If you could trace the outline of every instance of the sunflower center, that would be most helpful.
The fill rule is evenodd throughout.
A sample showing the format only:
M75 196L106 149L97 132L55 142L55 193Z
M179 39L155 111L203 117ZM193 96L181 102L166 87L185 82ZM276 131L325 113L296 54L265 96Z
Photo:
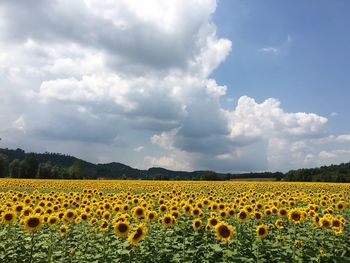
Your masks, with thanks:
M300 220L300 214L296 213L293 213L292 216L293 220L298 221Z
M39 218L33 217L34 218L30 218L28 221L28 226L32 228L33 228L37 227L40 223L40 222Z
M239 218L241 219L245 219L247 215L245 214L247 213L242 212L241 214L240 212Z
M68 212L67 215L68 218L72 218L74 214L72 213L74 212Z
M7 221L11 221L13 217L13 215L11 214L6 214L5 217L6 222Z
M198 227L196 228L200 227L200 222L198 221L195 222L195 227Z
M220 226L219 231L220 235L224 238L225 238L229 237L231 233L227 226Z
M142 215L143 214L143 210L141 209L137 209L136 212L137 215Z
M127 231L128 227L127 228L126 224L119 224L118 229L119 232L123 233Z
M212 223L210 224L214 226L217 225L217 223L218 223L216 219L214 218L215 219L211 219L210 223Z
M171 218L170 217L166 217L164 220L165 224L169 224L171 222Z
M267 232L266 231L264 228L260 228L258 232L260 236L261 235L262 236L263 235Z

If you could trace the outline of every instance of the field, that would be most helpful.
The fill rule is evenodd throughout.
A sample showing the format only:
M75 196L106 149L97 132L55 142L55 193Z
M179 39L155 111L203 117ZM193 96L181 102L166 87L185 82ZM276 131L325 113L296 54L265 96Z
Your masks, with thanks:
M349 198L350 184L291 183L283 182L238 182L136 181L79 181L0 179L0 262L350 262Z

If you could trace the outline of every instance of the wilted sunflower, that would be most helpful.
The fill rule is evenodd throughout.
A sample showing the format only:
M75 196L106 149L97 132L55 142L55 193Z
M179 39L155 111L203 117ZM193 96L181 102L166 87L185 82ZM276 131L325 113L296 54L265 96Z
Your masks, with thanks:
M235 232L235 229L230 225L224 222L221 222L217 224L215 228L215 234L217 239L221 241L229 242L232 238Z
M6 224L10 224L16 220L16 215L15 211L11 211L12 210L8 211L4 211L2 214L2 221Z
M41 229L43 225L44 221L42 216L39 214L32 214L34 215L30 215L24 218L24 224L23 226L25 231L31 232L35 232Z
M114 225L114 231L115 235L119 236L120 237L127 237L129 233L130 229L130 225L128 221L122 222L120 221L115 224Z
M256 235L261 239L263 239L267 237L268 235L268 229L269 229L267 225L262 224L262 225L257 226L256 229Z
M147 232L145 226L143 224L139 224L135 231L131 234L129 235L128 240L129 244L136 245L145 238Z
M192 226L195 231L197 231L201 228L202 224L202 220L199 218L197 218L192 221Z

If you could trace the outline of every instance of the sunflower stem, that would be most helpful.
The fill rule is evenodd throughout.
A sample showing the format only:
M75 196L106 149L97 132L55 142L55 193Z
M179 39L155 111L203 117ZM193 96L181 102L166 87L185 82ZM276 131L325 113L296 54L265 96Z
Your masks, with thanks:
M49 258L49 262L51 263L52 261L53 245L53 232L54 231L50 230L50 246L48 258Z
M31 245L30 258L29 262L32 263L33 261L33 257L34 243L34 238L35 232L32 232L31 241Z

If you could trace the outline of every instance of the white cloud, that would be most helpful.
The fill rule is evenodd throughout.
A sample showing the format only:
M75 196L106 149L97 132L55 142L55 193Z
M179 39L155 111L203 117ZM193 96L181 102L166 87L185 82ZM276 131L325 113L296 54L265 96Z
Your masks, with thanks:
M142 152L144 150L144 146L139 146L133 149L135 152Z
M162 166L173 169L216 169L223 171L275 170L314 164L322 150L330 152L336 149L320 149L329 145L349 142L348 135L329 135L326 128L328 119L313 113L285 112L277 99L270 98L260 103L247 96L240 97L234 110L224 109L221 104L222 99L233 103L233 98L227 98L228 87L212 79L212 73L226 59L232 48L232 41L218 36L212 17L218 3L214 0L148 1L100 1L96 0L22 1L4 1L0 6L0 109L0 134L7 145L17 147L25 146L31 150L43 150L66 152L97 161L123 161L129 164L141 164L145 166ZM260 52L280 53L292 41L290 35L282 45L263 47ZM136 148L129 145L141 145Z
M284 42L274 46L261 47L263 48L258 49L258 52L274 54L275 55L277 55L284 51L289 46L292 41L292 38L289 34Z

